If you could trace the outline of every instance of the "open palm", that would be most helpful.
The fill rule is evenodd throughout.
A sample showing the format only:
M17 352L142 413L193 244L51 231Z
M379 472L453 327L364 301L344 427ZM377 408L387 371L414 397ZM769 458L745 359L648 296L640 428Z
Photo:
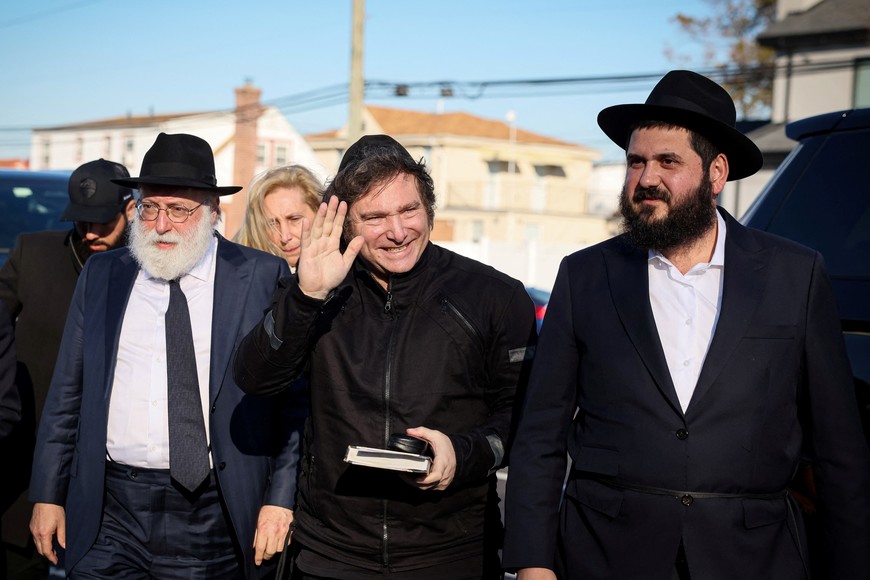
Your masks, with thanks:
M321 204L312 223L304 219L301 237L300 257L297 269L299 287L305 295L322 300L345 278L363 243L362 237L358 236L351 241L342 255L340 246L345 218L348 210L346 202L338 200L334 195L329 201Z

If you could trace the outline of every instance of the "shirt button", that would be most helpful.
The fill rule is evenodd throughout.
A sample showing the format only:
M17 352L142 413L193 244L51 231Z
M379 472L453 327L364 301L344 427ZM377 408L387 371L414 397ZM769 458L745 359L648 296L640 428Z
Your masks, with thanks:
M218 469L222 471L225 469L226 465L226 463L224 462L220 462Z
M685 506L687 507L692 505L694 501L694 500L693 496L689 494L685 494L680 498L680 502Z
M675 432L676 437L680 440L683 440L687 439L689 434L687 430L685 429L680 429Z
M690 365L690 361L689 360L685 360L683 363L684 368L685 367L688 367Z
M692 319L690 318L685 321L685 324L688 326L692 324Z

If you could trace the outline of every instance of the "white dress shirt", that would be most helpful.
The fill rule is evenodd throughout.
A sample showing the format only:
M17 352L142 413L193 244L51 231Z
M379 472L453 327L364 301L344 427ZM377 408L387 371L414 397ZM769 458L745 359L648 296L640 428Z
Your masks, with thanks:
M167 281L153 277L140 268L127 305L121 331L109 408L107 442L107 453L113 461L139 467L162 469L169 469L165 316L169 303L169 286ZM181 288L186 296L190 313L200 394L207 438L209 438L209 402L210 354L217 239L214 237L207 253L188 274L180 279Z
M667 363L683 412L687 410L716 327L721 307L726 229L724 220L717 211L718 228L715 248L710 262L695 265L684 275L666 258L659 252L650 250L648 264L650 301L656 325Z

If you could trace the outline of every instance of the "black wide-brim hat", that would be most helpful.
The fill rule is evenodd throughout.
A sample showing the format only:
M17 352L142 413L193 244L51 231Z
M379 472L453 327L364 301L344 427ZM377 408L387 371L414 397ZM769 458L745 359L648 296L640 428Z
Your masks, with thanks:
M763 161L762 153L752 140L736 129L736 111L733 101L727 91L715 82L695 72L684 70L675 70L667 73L655 86L644 104L626 104L607 107L598 114L598 124L607 136L622 149L626 149L634 127L643 121L661 121L677 125L698 133L709 140L728 158L729 166L728 181L740 179L754 174L761 168Z
M160 133L155 142L144 156L139 177L127 179L113 179L113 183L137 189L142 185L175 186L193 188L218 195L230 195L241 190L243 186L228 186L218 187L215 174L214 156L211 148L206 141L193 135Z

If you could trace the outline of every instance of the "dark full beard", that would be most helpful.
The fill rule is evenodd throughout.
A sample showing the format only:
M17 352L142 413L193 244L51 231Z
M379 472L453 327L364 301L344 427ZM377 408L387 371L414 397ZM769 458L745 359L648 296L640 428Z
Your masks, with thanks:
M657 188L636 188L632 200L629 202L627 190L623 188L620 198L620 210L623 217L622 229L630 242L638 248L662 251L679 247L686 247L708 232L715 222L716 211L712 193L712 184L705 174L698 186L685 200L672 204L670 192ZM633 206L631 202L638 203L646 199L658 199L668 203L668 214L660 219L650 219L655 208L642 206L638 209Z
M106 247L105 249L95 250L90 247L93 244L81 237L77 228L73 227L73 233L71 237L71 241L76 255L83 265L90 256L97 253L126 246L128 241L127 226L127 221L125 217L125 227L118 239L116 244Z

